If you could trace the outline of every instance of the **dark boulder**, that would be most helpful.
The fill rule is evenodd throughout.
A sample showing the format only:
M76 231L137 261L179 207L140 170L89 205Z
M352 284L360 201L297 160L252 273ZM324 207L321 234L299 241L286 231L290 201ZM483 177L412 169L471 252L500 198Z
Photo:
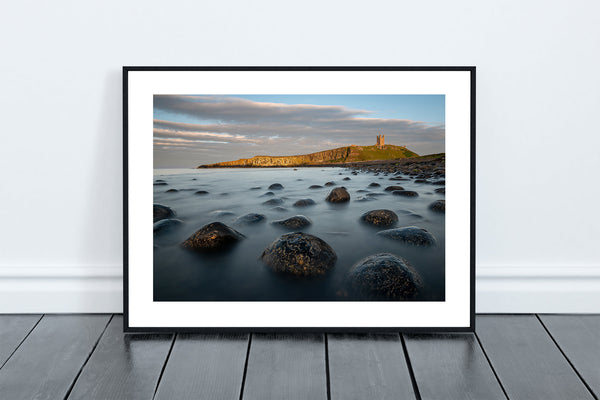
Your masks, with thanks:
M182 247L194 250L207 252L225 250L246 237L243 234L220 222L214 222L204 226L182 243Z
M378 232L377 235L416 246L421 246L426 247L436 245L436 240L434 236L426 230L415 226L406 227L386 230Z
M326 201L333 203L339 203L348 202L350 199L350 195L344 187L337 187L332 190L326 198Z
M445 213L445 200L437 200L430 204L428 208L432 211L438 213Z
M393 191L392 194L394 195L406 197L418 197L418 193L414 191L400 190L396 191Z
M209 194L209 192L204 190L199 190L194 193L196 195L205 195Z
M309 198L305 198L307 199L301 199L297 201L293 204L296 207L305 207L313 205L317 204L316 203L315 201Z
M179 191L176 189L170 189L165 192L166 193L176 193Z
M348 275L348 286L351 297L365 300L412 300L418 295L423 286L422 279L419 274L408 261L401 257L388 253L382 253L369 256L361 260L352 267Z
M164 233L176 228L183 224L183 221L182 221L178 219L163 219L159 221L158 221L153 224L153 231L154 235Z
M264 205L279 205L283 203L283 200L278 198L275 198L268 200L262 203Z
M262 214L250 213L239 217L235 219L234 223L240 225L248 225L263 222L266 220L266 216Z
M395 225L398 221L398 215L391 210L383 209L368 211L359 218L365 223L379 227L387 227Z
M299 229L303 228L312 224L312 222L306 217L302 215L297 215L292 217L282 220L273 221L272 224L281 226L286 228L295 229Z
M157 186L164 186L168 184L165 182L157 182L152 185Z
M436 185L441 186L445 185L445 180L440 180L438 181L432 182L433 185Z
M280 190L284 188L280 183L273 183L275 184L271 184L268 188L270 190Z
M305 233L297 232L283 235L270 244L264 251L261 256L262 262L276 272L297 276L315 276L322 275L335 266L337 256L333 249L323 240L315 236Z
M276 195L273 193L275 192L269 191L268 191L261 195L261 197L268 197Z
M378 183L374 182L370 184L369 183L368 187L378 187L382 186Z
M426 179L416 179L415 178L414 183L428 183L430 182Z
M342 179L345 181L348 181L352 179L350 177L346 177Z
M176 214L172 209L166 206L158 204L154 204L153 207L153 222L156 222L160 220L170 218L175 216Z
M308 189L320 189L324 187L320 185L312 185L308 187L310 188Z
M384 189L386 191L401 191L406 190L401 186L389 186Z
M443 188L438 188L433 191L436 193L441 194L445 194L445 187L441 187Z
M337 184L333 181L330 181L326 183L325 182L324 186L334 186Z

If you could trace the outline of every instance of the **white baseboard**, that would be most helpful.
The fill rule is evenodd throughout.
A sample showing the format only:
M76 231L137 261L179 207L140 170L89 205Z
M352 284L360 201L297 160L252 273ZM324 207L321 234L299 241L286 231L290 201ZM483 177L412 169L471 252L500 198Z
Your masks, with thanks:
M477 268L476 293L477 313L600 313L600 267L516 267L512 266L494 267L485 266ZM94 267L63 267L41 266L39 267L0 267L0 313L122 313L122 266Z
M581 267L529 266L518 267L510 266L487 267L479 266L476 273L476 312L481 313L600 313L600 266Z

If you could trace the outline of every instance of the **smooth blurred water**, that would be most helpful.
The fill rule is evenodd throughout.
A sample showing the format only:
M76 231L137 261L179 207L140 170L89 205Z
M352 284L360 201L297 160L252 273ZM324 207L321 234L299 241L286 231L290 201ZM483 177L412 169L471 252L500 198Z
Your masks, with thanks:
M270 169L242 169L154 170L154 178L166 181L167 186L154 186L154 202L171 207L185 224L169 233L156 235L154 239L154 301L318 301L347 300L343 295L345 275L354 264L366 256L382 252L388 252L406 258L422 276L425 288L416 301L443 301L445 294L445 230L444 215L432 212L426 207L435 200L443 199L445 195L434 193L435 186L404 181L390 181L388 176L362 172L355 176L349 170L342 168L274 168ZM286 277L273 273L258 259L264 249L279 236L291 230L272 225L272 221L301 214L312 220L313 225L302 230L326 241L338 255L336 266L323 277L313 278ZM415 225L426 229L437 238L437 246L427 248L408 245L378 236L376 232L383 229L365 225L358 219L362 214L373 209L391 209L399 215L398 227ZM229 250L219 254L201 254L183 248L178 245L204 225L216 221L224 222L248 237ZM308 189L310 185L322 185L333 180L337 186L346 186L351 196L351 202L344 204L330 204L324 200L332 188ZM236 226L233 222L236 217L249 213L266 214L267 221L256 225ZM384 191L385 186L399 185L419 193L417 198L396 196ZM285 212L261 203L272 198L282 198ZM311 197L317 204L313 206L300 208L292 206L295 200ZM361 189L383 194L370 201L357 201L367 193L356 193ZM284 190L272 190L276 196L261 197L272 183L282 183ZM217 217L213 212L221 210L234 212L234 216ZM403 214L401 210L411 210L423 218ZM206 190L210 194L201 196L193 194L198 190ZM367 187L372 181L382 185L377 188ZM178 193L165 193L171 188L178 189ZM261 190L249 190L259 185ZM347 175L351 181L342 181Z

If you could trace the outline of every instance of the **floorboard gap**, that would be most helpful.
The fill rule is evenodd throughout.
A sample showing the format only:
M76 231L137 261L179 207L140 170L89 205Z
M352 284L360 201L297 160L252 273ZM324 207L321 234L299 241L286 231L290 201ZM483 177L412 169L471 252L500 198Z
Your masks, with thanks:
M476 332L473 333L482 351L496 379L499 384L502 391L507 400L509 397L505 389L503 384L499 378L499 377L494 367L491 362L487 353L483 345L482 344L480 339Z
M246 357L245 360L243 373L241 385L240 392L239 400L242 400L244 392L245 385L247 373L250 352L253 334L249 333L248 337L248 341Z
M173 336L170 347L159 375L153 395L152 399L154 400L155 398L160 384L165 370L175 343L177 337L177 333L174 333Z
M2 365L0 365L0 369L2 369L24 342L35 329L40 322L44 316L46 314L42 314L38 320L30 330L25 336L19 343L17 346L11 353Z
M108 327L114 316L112 313L105 326L101 333L98 337L93 346L91 350L84 361L70 385L65 395L64 400L68 399L74 387L82 372L92 355L96 349L100 341Z
M408 368L409 373L413 388L416 400L422 400L414 372L412 366L405 342L403 333L399 333L400 338L405 358Z
M536 317L557 348L579 378L586 388L590 393L594 399L598 400L598 398L585 380L565 353L541 319L538 314L535 314Z
M328 334L324 332L325 353L326 378L327 400L331 400L331 393L330 376L329 355L328 338Z

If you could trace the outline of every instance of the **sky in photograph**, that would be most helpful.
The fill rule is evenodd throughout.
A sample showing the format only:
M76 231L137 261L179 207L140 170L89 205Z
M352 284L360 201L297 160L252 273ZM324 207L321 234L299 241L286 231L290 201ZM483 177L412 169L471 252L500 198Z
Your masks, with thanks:
M377 135L385 134L385 143L403 146L421 155L444 152L445 122L445 95L199 95L154 95L154 168L193 168L199 165L248 158L258 155L280 156L306 154L349 145L375 145Z

